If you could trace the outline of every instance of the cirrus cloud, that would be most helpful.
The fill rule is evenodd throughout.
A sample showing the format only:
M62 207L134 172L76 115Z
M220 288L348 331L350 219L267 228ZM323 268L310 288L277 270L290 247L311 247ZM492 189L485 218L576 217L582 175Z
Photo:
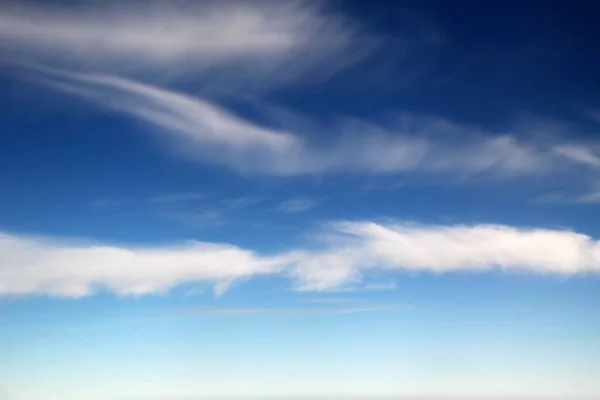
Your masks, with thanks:
M159 137L166 139L174 153L195 161L225 166L246 174L262 174L285 176L339 172L360 172L386 174L414 171L433 173L450 173L461 176L484 175L512 177L519 176L538 176L560 166L569 165L570 159L552 151L552 144L528 143L509 133L494 134L472 127L462 126L440 118L404 114L390 127L366 121L339 118L332 127L323 127L323 134L327 134L329 143L319 144L307 139L313 132L296 132L292 126L277 128L263 126L240 116L209 100L125 78L110 75L71 73L48 69L37 69L41 74L40 81L57 90L84 99L97 106L117 112L143 122Z
M246 2L242 1L215 2L211 1L152 1L141 3L107 1L85 4L69 8L56 6L13 4L0 6L0 48L6 59L65 67L80 71L159 76L163 79L189 75L209 77L221 85L227 82L245 80L262 87L275 82L281 83L298 78L306 79L311 75L326 76L359 60L374 47L376 40L362 35L354 24L338 13L314 2L300 1L279 2L275 1Z

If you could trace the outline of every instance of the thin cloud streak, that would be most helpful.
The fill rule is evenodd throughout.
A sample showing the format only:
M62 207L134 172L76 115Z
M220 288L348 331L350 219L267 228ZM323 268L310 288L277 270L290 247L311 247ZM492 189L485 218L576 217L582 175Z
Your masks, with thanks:
M405 310L412 307L401 304L379 304L377 305L370 305L350 307L326 307L304 308L276 308L228 307L188 307L183 311L187 313L202 315L249 315L272 314L292 315L295 314L346 314L371 312L390 311Z
M306 298L299 300L305 303L330 304L340 304L355 303L359 301L359 299L351 298L328 297L320 297L316 298Z
M208 195L205 193L190 192L188 193L173 193L161 195L156 195L148 199L148 203L155 204L178 203L205 199Z
M600 182L596 182L592 187L591 190L575 198L575 202L581 204L591 204L600 203Z
M286 213L292 214L307 211L316 207L321 203L317 200L312 198L306 197L298 197L290 199L284 201L279 204L276 209L281 212Z
M116 76L68 73L46 70L44 82L57 90L88 100L93 104L129 116L146 123L158 137L165 139L175 153L192 160L229 167L243 174L264 174L282 176L344 172L386 174L413 171L463 176L484 175L511 177L520 176L540 176L554 169L576 161L558 154L549 144L539 145L521 142L513 134L493 135L474 128L460 126L442 119L405 114L394 126L385 128L376 124L357 120L339 120L328 130L332 141L329 145L318 145L308 140L302 133L287 129L266 128L240 117L210 101Z
M391 282L382 282L366 284L364 287L365 290L372 291L383 291L394 290L398 288L397 282L393 281Z
M564 146L559 146L554 150L559 154L570 159L575 162L590 166L596 168L600 168L600 156L591 148L586 146L578 145L562 145Z

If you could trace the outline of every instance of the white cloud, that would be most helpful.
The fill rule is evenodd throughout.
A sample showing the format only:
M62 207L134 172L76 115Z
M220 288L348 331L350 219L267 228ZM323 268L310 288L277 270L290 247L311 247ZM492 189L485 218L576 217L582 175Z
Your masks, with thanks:
M481 271L497 268L507 271L526 271L568 275L590 272L600 272L600 243L585 235L567 231L543 229L520 229L499 225L447 226L399 224L395 225L382 225L370 222L349 222L336 225L337 231L341 233L333 246L321 252L316 252L306 256L295 265L293 273L301 290L324 290L354 283L361 280L361 275L371 270L393 271L397 270L437 272L442 273L462 270Z
M73 245L33 238L27 238L3 234L0 238L0 293L4 295L43 294L72 297L86 296L100 290L106 290L122 295L137 295L166 292L173 287L188 282L213 282L217 291L225 290L229 284L237 279L255 275L275 272L285 263L283 259L259 257L252 252L228 245L193 242L175 246L144 248L132 248L98 245Z
M314 2L302 1L261 1L257 2L235 1L219 2L207 1L183 2L171 1L154 1L139 3L112 1L103 1L70 8L38 5L2 6L0 10L0 49L6 58L89 71L129 73L159 73L161 78L202 71L215 73L234 68L226 77L229 81L245 75L264 86L266 80L304 77L312 72L332 72L360 58L373 46L373 40L360 37L350 22Z
M579 145L564 145L556 147L555 151L559 154L572 160L576 162L594 167L600 167L600 157L590 148L585 146Z
M330 143L318 145L310 141L301 133L286 129L266 128L244 119L209 101L119 77L93 74L69 74L47 71L47 84L60 90L86 99L98 105L138 119L151 126L159 137L166 138L177 154L207 163L223 165L243 173L258 173L284 176L342 171L386 174L398 172L419 170L441 173L447 172L467 176L478 174L513 176L541 174L566 160L543 148L522 142L510 134L494 136L473 128L460 126L442 119L405 115L391 127L382 127L375 124L354 120L340 120L332 127L322 129L331 138Z
M216 292L222 292L236 280L262 274L275 274L292 277L298 290L325 290L340 289L361 281L363 275L376 271L402 271L448 273L456 271L484 271L495 268L508 272L530 272L568 276L578 274L600 272L600 243L588 236L569 231L544 229L521 229L499 225L447 226L404 224L384 225L368 222L346 222L332 225L329 240L322 243L320 249L294 249L275 255L262 255L233 245L191 242L176 246L133 248L113 246L71 244L5 234L0 235L0 295L48 294L57 296L78 297L105 290L122 295L139 295L165 292L181 284L214 283Z
M278 205L277 210L286 213L297 213L306 211L311 209L317 206L320 202L312 198L304 197L298 197L283 201Z

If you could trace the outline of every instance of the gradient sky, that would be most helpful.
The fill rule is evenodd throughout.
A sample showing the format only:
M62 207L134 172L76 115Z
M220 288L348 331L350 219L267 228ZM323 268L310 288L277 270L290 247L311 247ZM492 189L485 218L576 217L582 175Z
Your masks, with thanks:
M600 73L600 6L588 1L506 1L166 2L66 2L24 1L0 5L0 398L8 400L132 400L287 397L507 396L600 399Z

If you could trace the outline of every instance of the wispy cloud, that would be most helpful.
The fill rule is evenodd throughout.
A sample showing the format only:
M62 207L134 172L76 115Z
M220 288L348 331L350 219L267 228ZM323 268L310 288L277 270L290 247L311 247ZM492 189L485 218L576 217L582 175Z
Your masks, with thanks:
M312 198L306 197L299 197L290 199L284 201L279 204L276 209L281 212L286 213L297 213L307 211L319 205L320 201Z
M202 315L245 315L268 314L344 314L389 311L405 310L411 307L401 304L376 304L374 305L365 305L349 307L350 306L324 307L300 308L299 307L281 308L267 307L263 308L241 307L188 307L183 312Z
M271 255L261 254L229 244L189 242L175 246L140 248L100 245L85 245L5 234L0 235L0 295L46 294L79 298L103 290L123 295L137 295L166 292L177 285L199 283L213 284L219 293L237 280L264 274L291 276L297 289L318 291L343 288L361 281L362 277L376 271L401 271L447 273L458 271L482 271L498 269L508 272L530 272L568 276L578 274L600 272L600 242L588 236L571 231L544 229L523 229L499 225L447 226L408 224L379 224L371 222L344 222L330 225L328 240L320 243L320 248L297 248Z
M89 206L93 208L109 208L123 205L128 203L132 200L131 199L123 198L105 198L101 199L98 199L94 200L89 203Z
M390 281L388 282L383 282L369 283L364 285L364 289L366 290L373 291L379 291L394 290L398 288L396 281Z
M422 171L432 173L450 173L465 177L482 174L500 176L538 176L575 160L558 153L547 143L525 143L512 134L495 135L475 128L458 125L443 119L405 114L389 127L365 121L340 119L332 127L324 128L332 139L330 145L319 145L308 140L308 135L287 128L277 129L264 127L238 116L218 105L207 100L114 76L49 72L45 82L55 88L90 101L95 104L144 121L160 137L166 139L178 155L202 162L226 166L242 173L258 173L284 176L344 171L386 174L410 171Z
M600 203L600 182L596 182L591 188L588 192L580 195L575 198L575 202L578 203L583 204Z
M153 196L148 199L148 202L154 204L177 203L186 202L196 200L201 200L207 197L207 193L193 192L186 193L172 193L160 195Z
M257 205L269 198L268 196L245 196L217 199L219 200L205 201L205 196L196 196L174 195L175 197L160 198L161 201L152 203L155 206L170 206L166 209L162 208L153 211L156 215L180 222L190 228L202 228L211 226L226 225L234 216L239 222L242 211ZM193 207L189 207L191 200L204 200L199 204L194 203ZM185 207L182 207L183 203L185 203Z
M227 222L227 216L222 210L216 209L208 209L196 210L158 210L153 212L158 216L178 223L188 228L195 229L225 225Z
M363 188L368 191L372 191L381 190L381 191L390 190L390 191L406 187L407 183L403 181L386 182L376 181L367 183Z
M281 2L277 1L244 2L236 0L224 2L200 1L191 2L157 1L138 3L114 1L87 3L79 7L46 6L42 4L4 5L0 8L0 50L8 58L81 70L134 74L151 74L174 77L202 71L205 78L220 79L221 83L248 78L256 85L263 85L272 80L282 81L331 73L358 60L373 48L375 41L359 33L355 25L341 15L314 2L302 1Z
M359 301L358 299L345 297L313 297L309 298L304 298L299 300L306 303L329 304L340 304L355 303Z
M535 199L535 202L539 204L566 204L570 205L579 204L591 204L600 203L600 181L595 181L588 185L588 188L578 193L571 193L557 192L544 194Z
M587 146L577 145L563 145L555 148L555 151L559 154L572 160L579 163L594 167L600 167L600 157L595 150Z

